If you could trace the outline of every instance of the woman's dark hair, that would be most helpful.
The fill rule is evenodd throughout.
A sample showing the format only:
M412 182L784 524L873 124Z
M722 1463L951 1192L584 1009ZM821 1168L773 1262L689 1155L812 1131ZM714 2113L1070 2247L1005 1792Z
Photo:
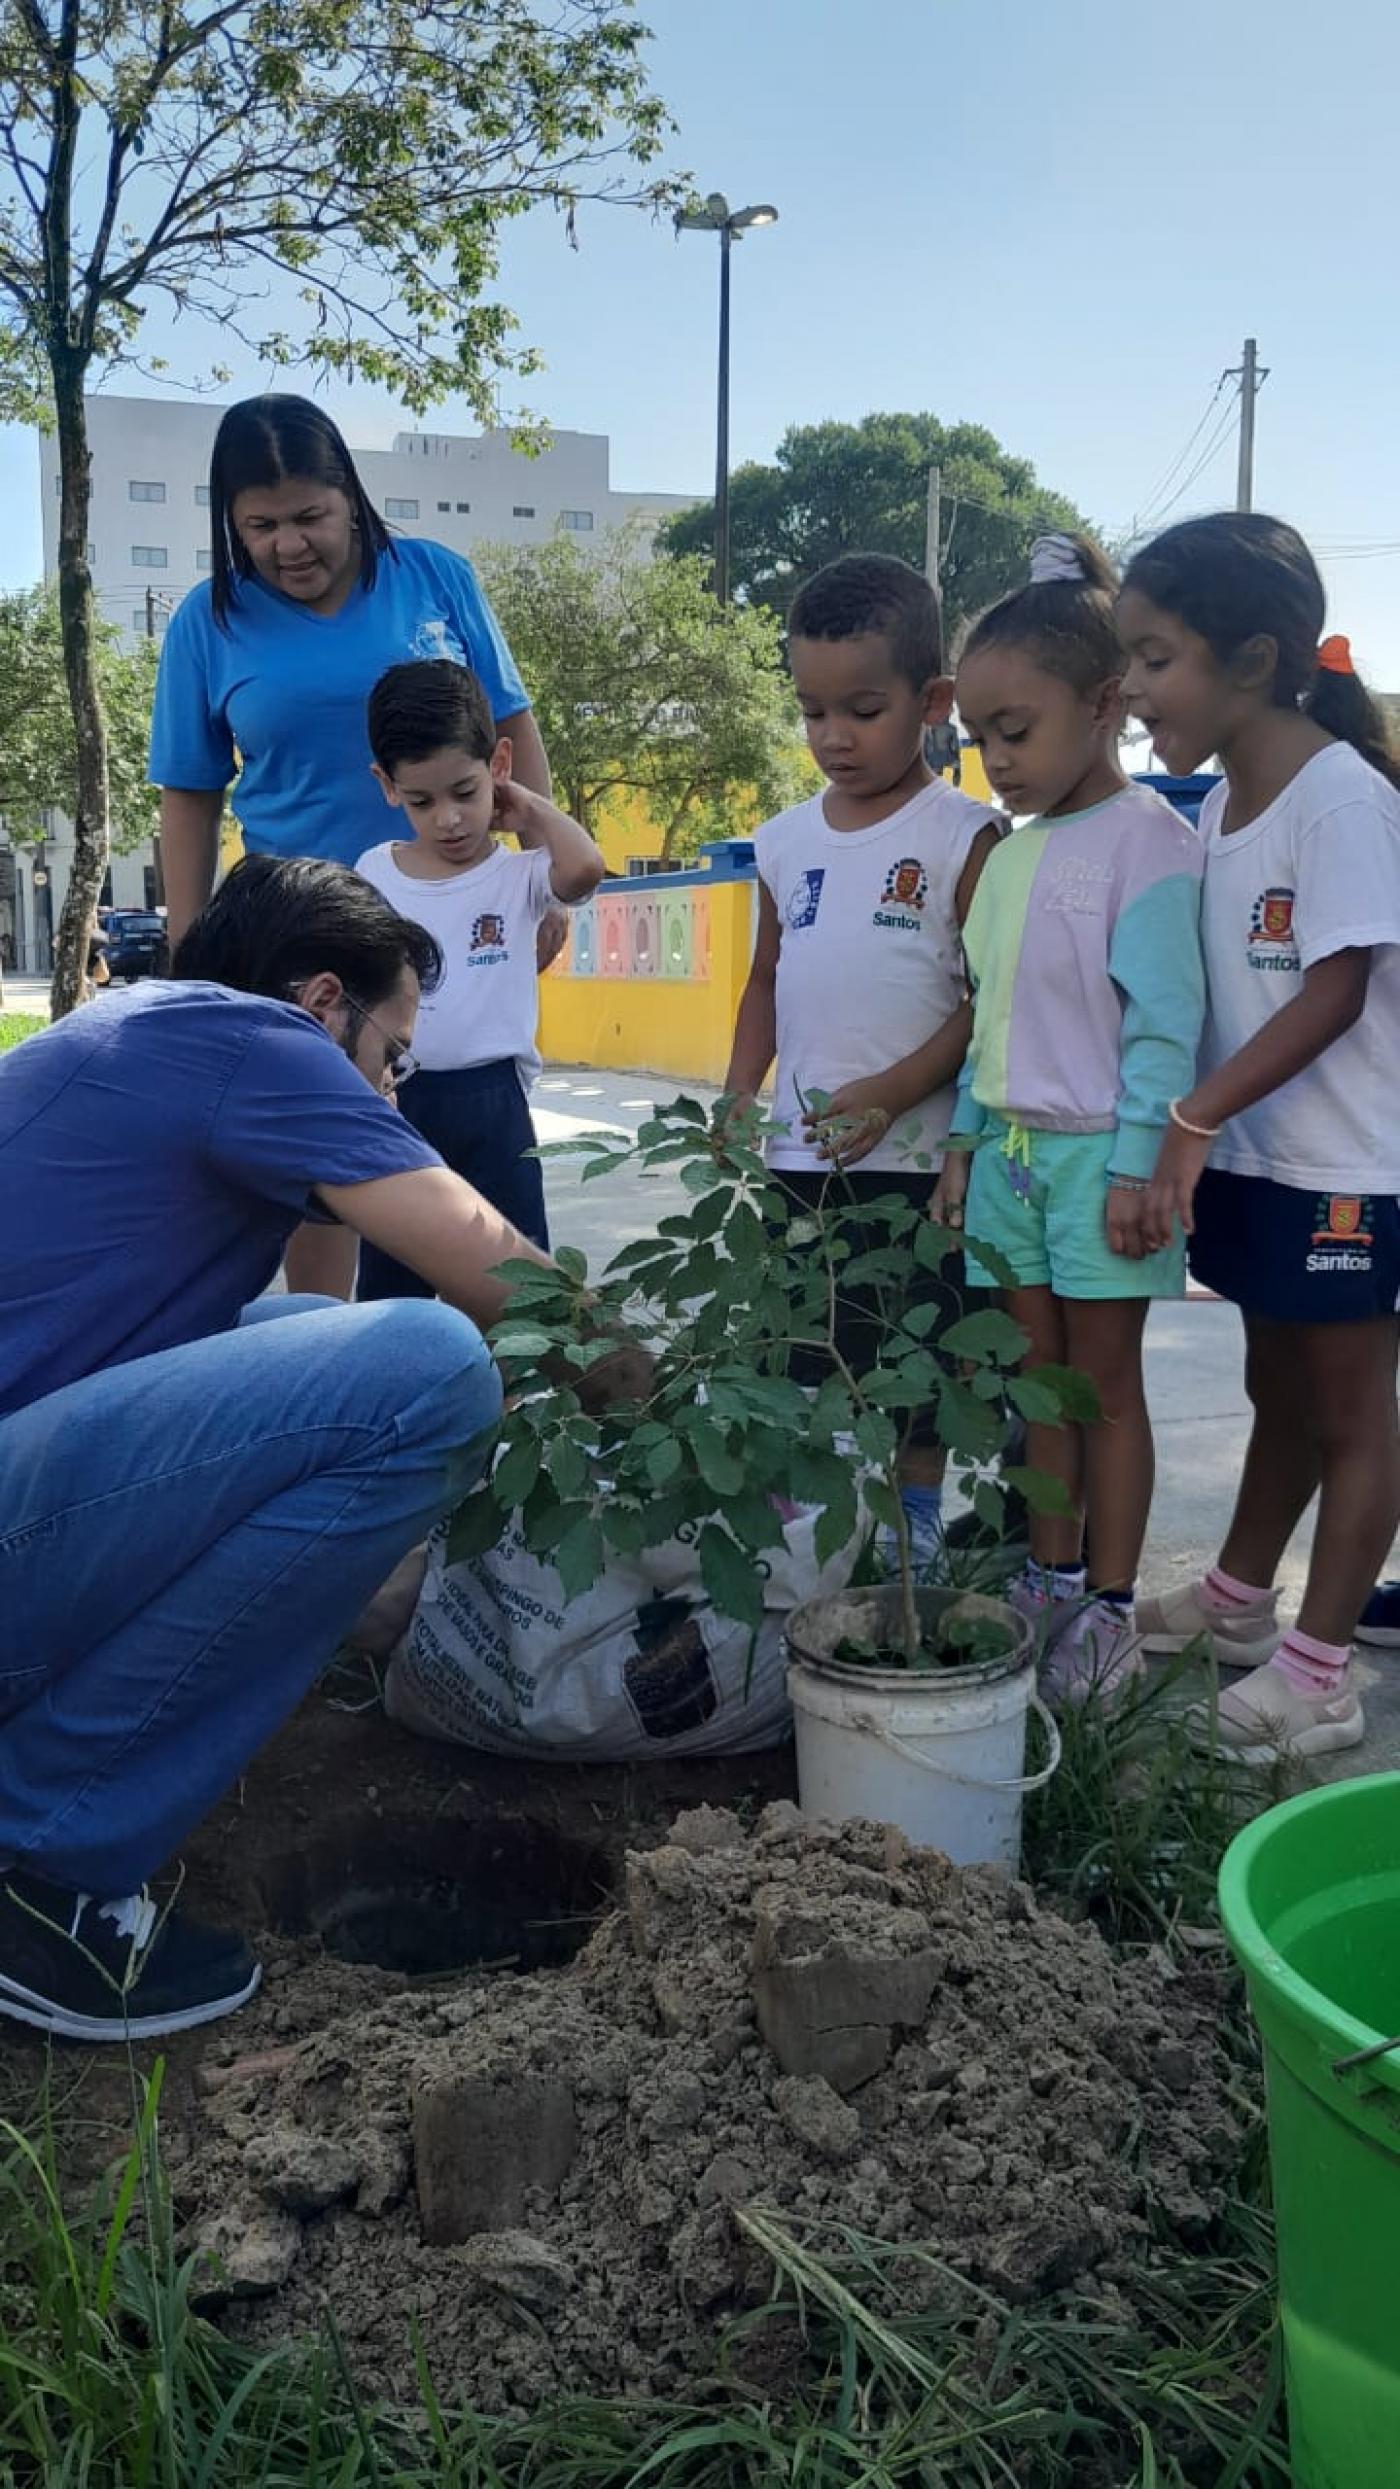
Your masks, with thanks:
M889 637L894 667L917 692L941 673L943 663L941 621L937 594L921 574L898 558L875 553L844 556L826 565L796 591L787 620L788 637L832 642L879 634Z
M1268 638L1277 652L1270 696L1277 707L1299 708L1329 734L1352 745L1368 763L1393 784L1400 785L1400 771L1379 709L1356 674L1319 668L1317 660L1326 617L1325 590L1313 556L1295 528L1263 513L1224 512L1175 524L1132 557L1122 582L1204 639L1221 665L1226 664L1251 640Z
M309 977L333 972L351 997L371 1010L392 993L406 968L413 970L424 993L440 982L443 964L438 944L428 931L402 916L366 881L346 866L320 859L254 855L240 861L188 929L176 950L170 971L172 978L217 983L245 993L286 1001Z
M212 539L211 592L215 621L226 629L229 605L237 591L237 580L254 576L255 568L232 523L234 499L245 490L267 488L299 478L346 494L359 535L361 581L366 588L373 584L380 556L393 551L386 525L368 498L342 434L329 416L315 403L293 395L270 393L240 402L227 409L219 425L211 457L209 490Z
M1021 649L1041 668L1085 695L1122 673L1124 661L1115 621L1116 573L1100 547L1087 536L1068 533L1044 540L1061 559L1066 575L1032 579L993 604L969 623L959 650L959 662L993 648ZM1079 576L1069 575L1077 561Z
M459 748L478 761L489 761L500 738L484 688L473 671L450 658L403 662L388 669L375 684L369 696L367 719L370 745L375 762L391 778L402 763L424 762L446 748Z

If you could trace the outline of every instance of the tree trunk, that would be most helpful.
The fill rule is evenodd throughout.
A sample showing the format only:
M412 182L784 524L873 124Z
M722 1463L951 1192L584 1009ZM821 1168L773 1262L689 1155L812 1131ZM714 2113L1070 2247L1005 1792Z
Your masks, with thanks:
M77 801L72 868L56 937L51 994L51 1015L56 1020L81 1002L96 910L108 862L110 801L107 730L95 671L93 590L87 554L90 496L90 465L83 386L88 364L87 354L64 347L51 353L61 482L58 581L64 662L75 736Z

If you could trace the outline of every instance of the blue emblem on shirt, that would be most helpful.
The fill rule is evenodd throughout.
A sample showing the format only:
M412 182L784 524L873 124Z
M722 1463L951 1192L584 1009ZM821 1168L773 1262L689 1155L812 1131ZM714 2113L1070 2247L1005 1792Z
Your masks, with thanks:
M788 897L785 914L788 927L794 931L813 926L817 917L825 875L825 868L812 868L799 875Z

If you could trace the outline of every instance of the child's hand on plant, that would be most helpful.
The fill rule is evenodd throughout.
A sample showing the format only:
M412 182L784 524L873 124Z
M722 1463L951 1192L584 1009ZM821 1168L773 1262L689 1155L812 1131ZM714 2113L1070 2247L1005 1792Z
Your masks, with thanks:
M963 1224L970 1169L969 1152L950 1147L947 1152L929 1204L929 1217L933 1222L956 1228Z
M805 1136L831 1163L845 1168L859 1162L884 1139L894 1118L880 1076L872 1076L847 1083L819 1108L814 1105L804 1111Z

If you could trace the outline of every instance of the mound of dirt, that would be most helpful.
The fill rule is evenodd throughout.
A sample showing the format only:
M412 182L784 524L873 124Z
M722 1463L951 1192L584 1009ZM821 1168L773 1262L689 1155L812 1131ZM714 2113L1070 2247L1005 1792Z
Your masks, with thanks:
M1210 1975L1183 1979L1161 1955L1118 1961L1098 1937L989 1871L960 1871L882 1827L810 1825L780 1801L747 1837L736 1818L706 1807L676 1820L668 1845L628 1859L625 1903L566 1969L524 1977L472 1976L365 1996L360 1973L336 2018L288 2050L297 2023L293 1987L273 2010L282 2050L216 2071L179 2177L180 2198L219 2264L210 2289L232 2327L263 2340L313 2326L329 2301L357 2373L375 2390L412 2389L411 2321L417 2318L441 2394L497 2411L573 2393L677 2393L713 2374L718 2327L767 2295L771 2272L735 2217L745 2206L846 2223L890 2242L920 2241L964 2275L1020 2302L1087 2277L1108 2287L1152 2232L1200 2238L1236 2142L1212 2044L1216 1994Z

